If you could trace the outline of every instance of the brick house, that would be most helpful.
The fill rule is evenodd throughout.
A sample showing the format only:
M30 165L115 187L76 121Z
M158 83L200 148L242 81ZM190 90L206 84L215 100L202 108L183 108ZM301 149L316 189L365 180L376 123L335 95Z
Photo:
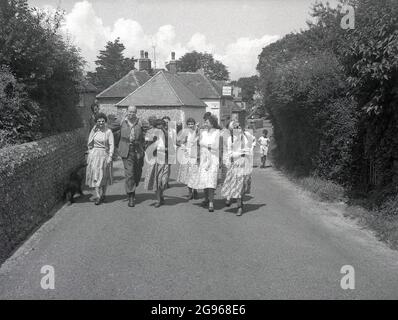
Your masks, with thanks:
M201 69L196 72L178 72L178 62L175 58L174 52L171 53L171 61L166 64L166 67L170 72L175 74L178 78L192 93L206 104L206 112L210 112L218 118L220 124L226 125L232 119L232 109L238 109L233 97L231 88L226 81L217 81L209 79Z
M139 118L146 119L151 116L162 117L167 115L174 121L178 123L184 123L189 116L201 123L203 116L206 111L206 104L188 89L180 80L176 75L168 71L161 70L143 85L131 93L125 98L118 102L115 106L118 113L117 115L120 119L126 111L128 106L133 105L137 106L137 113Z
M132 92L145 83L151 78L153 71L151 67L151 61L148 57L148 53L141 50L140 55L140 59L138 59L138 70L132 70L127 74L119 80L107 88L96 96L99 107L101 112L108 114L117 114L117 109L115 104L123 99Z
M79 101L77 105L77 109L82 120L84 126L87 127L89 126L89 119L92 112L91 107L94 103L98 92L99 91L92 83L85 79L83 79L79 84L78 88L79 96Z

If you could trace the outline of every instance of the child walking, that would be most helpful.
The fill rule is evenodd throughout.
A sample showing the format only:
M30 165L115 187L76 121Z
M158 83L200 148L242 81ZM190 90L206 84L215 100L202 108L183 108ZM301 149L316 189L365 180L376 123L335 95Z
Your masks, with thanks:
M270 139L266 136L268 136L268 130L264 129L263 131L263 135L258 139L260 147L261 157L261 161L262 163L261 168L265 168L268 151L270 142Z

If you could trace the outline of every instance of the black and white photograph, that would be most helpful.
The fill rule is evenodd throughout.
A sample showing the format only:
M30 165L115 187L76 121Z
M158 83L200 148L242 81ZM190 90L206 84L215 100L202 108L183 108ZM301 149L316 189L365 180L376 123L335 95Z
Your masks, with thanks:
M0 300L111 300L146 301L143 318L156 317L160 319L209 316L237 317L252 314L249 301L312 300L398 300L398 0L0 0Z

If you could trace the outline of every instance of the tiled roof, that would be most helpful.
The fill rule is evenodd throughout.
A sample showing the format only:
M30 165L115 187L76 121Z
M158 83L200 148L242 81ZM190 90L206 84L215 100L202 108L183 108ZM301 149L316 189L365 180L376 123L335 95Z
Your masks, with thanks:
M213 85L221 97L222 93L222 90L223 86L227 85L225 81L219 80L211 80L213 84Z
M181 82L193 92L198 98L203 99L207 98L208 99L219 99L221 96L222 87L220 92L213 82L205 76L197 72L177 72L177 76Z
M97 98L118 98L122 99L131 93L150 79L150 75L145 71L131 70L129 73L119 80L97 95Z
M179 80L175 74L161 70L143 85L115 105L120 106L127 106L131 105L142 106L191 106L206 107L206 104L197 97Z

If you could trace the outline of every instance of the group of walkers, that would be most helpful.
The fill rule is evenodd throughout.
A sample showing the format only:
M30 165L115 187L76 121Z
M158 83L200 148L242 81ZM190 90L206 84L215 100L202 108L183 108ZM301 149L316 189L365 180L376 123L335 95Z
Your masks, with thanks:
M137 115L137 110L135 106L130 106L125 117L120 124L120 133L114 136L111 129L107 124L107 116L102 113L96 113L93 119L95 123L89 135L88 144L89 151L87 159L86 184L90 187L95 188L96 194L95 204L98 205L106 201L106 186L112 183L112 162L115 156L115 150L122 159L125 173L125 190L127 195L129 207L134 207L136 191L142 177L144 162L148 164L145 174L144 189L155 191L156 197L155 207L159 207L165 202L164 192L169 186L170 171L171 165L178 164L177 182L186 185L188 189L187 200L198 199L198 190L203 190L204 194L203 206L207 208L209 212L214 212L214 197L217 186L221 187L221 195L225 200L225 205L230 206L233 201L237 201L237 215L241 215L243 211L243 198L245 194L250 193L251 185L251 173L253 166L253 150L256 144L256 138L235 120L231 121L226 128L221 129L218 124L218 119L207 111L203 118L203 124L199 125L193 118L188 118L184 128L173 127L170 118L166 116L160 119L153 117L148 118L148 125L144 127ZM269 140L265 129L259 142L264 167L268 150Z

